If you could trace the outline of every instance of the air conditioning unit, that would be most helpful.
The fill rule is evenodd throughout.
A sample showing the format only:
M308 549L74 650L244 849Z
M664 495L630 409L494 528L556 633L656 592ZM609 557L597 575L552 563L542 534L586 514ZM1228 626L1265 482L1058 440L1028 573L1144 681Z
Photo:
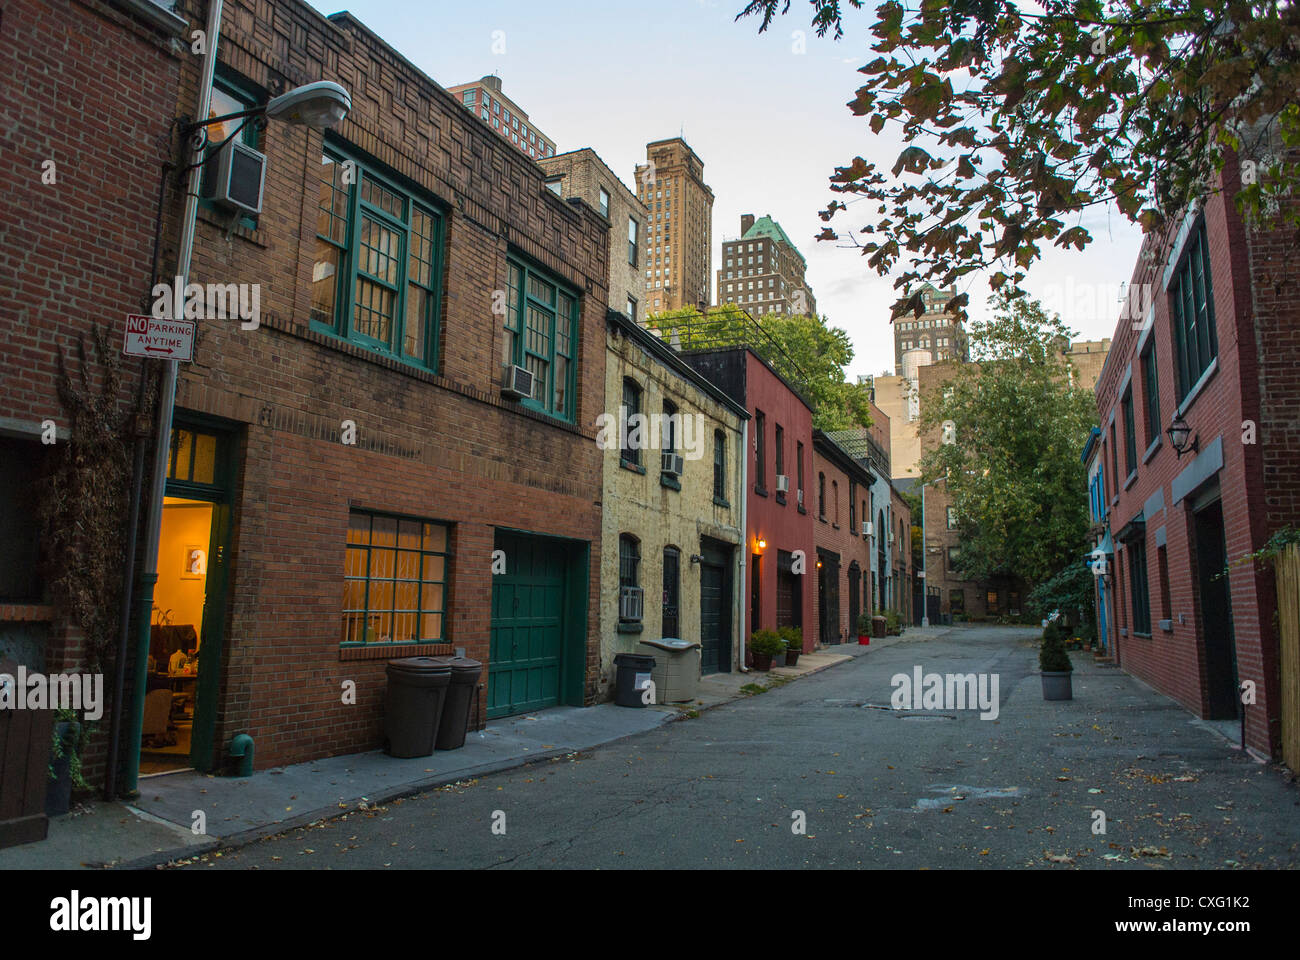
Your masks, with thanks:
M891 546L895 543L896 539L896 535L892 532L888 535L888 542Z
M776 477L776 493L787 493L789 489L789 479L787 475L778 474Z
M874 529L872 521L864 521L862 524L862 537L872 537Z
M203 182L203 193L206 198L219 205L251 215L259 214L262 209L266 162L266 155L239 141L227 143L210 161Z
M627 622L641 622L643 615L643 591L641 587L621 586L619 596L619 620Z
M527 399L532 399L534 390L534 375L525 368L506 363L503 367L503 377L502 394L509 398L518 400Z
M662 473L678 477L680 477L684 470L684 460L682 455L669 451L665 451L662 455Z
M799 507L804 507L804 491L800 488L797 493L797 502Z

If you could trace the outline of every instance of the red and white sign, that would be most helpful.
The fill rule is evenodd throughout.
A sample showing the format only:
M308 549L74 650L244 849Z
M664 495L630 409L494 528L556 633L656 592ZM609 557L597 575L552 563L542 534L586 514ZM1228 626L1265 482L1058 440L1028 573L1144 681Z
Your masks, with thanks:
M196 321L161 319L146 315L128 315L124 347L124 353L129 356L147 357L190 362L192 358L196 326Z

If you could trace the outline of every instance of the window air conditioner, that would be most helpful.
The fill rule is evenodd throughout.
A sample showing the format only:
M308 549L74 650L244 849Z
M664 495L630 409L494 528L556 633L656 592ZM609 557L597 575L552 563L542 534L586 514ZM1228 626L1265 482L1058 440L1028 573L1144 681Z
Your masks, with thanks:
M684 460L682 455L669 451L665 451L662 455L662 473L678 477L680 477L684 470Z
M641 587L621 586L619 596L619 617L621 621L630 622L641 622L643 614L643 591Z
M534 375L525 368L506 363L503 367L503 379L502 394L509 398L518 400L527 399L532 399L534 388Z
M804 492L801 488L797 493L797 502L799 507L803 507L804 503Z
M211 161L210 176L205 178L205 196L216 204L252 215L260 214L262 208L266 161L266 155L241 142L235 141L225 145Z
M862 524L862 537L873 537L873 523L870 521L864 521Z
M778 474L776 477L776 493L787 493L789 489L789 479L787 475Z

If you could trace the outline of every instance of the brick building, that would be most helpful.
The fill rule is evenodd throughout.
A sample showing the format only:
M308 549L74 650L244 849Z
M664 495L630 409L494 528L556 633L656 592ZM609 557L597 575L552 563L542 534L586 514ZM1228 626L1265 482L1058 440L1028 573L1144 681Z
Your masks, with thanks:
M639 641L678 638L701 643L701 673L729 672L736 669L744 622L745 533L744 525L746 409L688 364L670 346L623 315L611 310L607 321L606 410L617 415L604 452L602 506L603 518L600 673L602 690L608 694L617 675L612 660L617 653L638 651ZM638 417L651 418L638 435L632 432ZM626 430L627 444L621 441L620 429Z
M756 630L792 626L802 629L805 651L811 651L816 642L814 595L815 552L812 505L814 495L812 408L797 391L750 347L683 353L682 358L744 407L750 415L747 466L746 538L748 547L746 587L748 591L744 636L749 637Z
M49 479L73 436L71 413L59 399L60 360L66 361L75 387L83 370L94 397L109 383L106 363L118 360L125 314L147 312L153 280L152 258L162 164L166 160L182 59L172 46L188 35L186 21L155 4L126 0L22 1L5 5L0 54L6 64L6 123L0 131L0 144L9 174L0 202L0 258L7 287L4 322L0 324L0 607L0 659L11 658L34 672L81 672L91 665L86 638L43 548L39 512L48 505ZM118 392L107 408L126 414L142 381L143 361L122 359ZM104 773L104 738L93 738L83 759L86 778L99 783ZM105 356L95 349L93 330L100 321L108 325ZM120 556L88 549L85 563L104 559L120 569ZM113 719L111 702L99 724L105 730ZM77 357L82 338L88 347L84 367ZM120 455L130 463L129 446Z
M476 81L446 88L466 109L522 153L532 159L539 160L556 154L556 144L540 131L525 112L512 100L504 95L501 78L495 75L487 75Z
M954 315L946 312L947 306L955 295L954 290L941 290L928 283L922 283L920 291L924 308L923 316L915 317L910 313L893 321L895 345L895 374L904 374L904 355L913 350L926 351L934 364L949 360L964 361L969 359L969 348L965 331Z
M752 315L757 316L772 312L788 315L816 315L816 301L806 280L806 261L778 223L767 214L756 221L752 213L741 216L741 233L738 238L723 240L722 261L717 272L717 303L735 303Z
M644 320L643 298L645 290L641 267L647 258L644 242L649 224L647 208L619 179L591 148L583 148L539 161L546 174L548 187L559 196L581 199L607 219L610 233L609 307L637 321Z
M644 298L646 314L674 311L711 303L712 221L713 192L703 180L703 162L680 137L647 143L647 163L635 168L636 193L649 212L650 228L645 239Z
M871 608L872 537L863 525L868 522L872 486L877 477L827 434L815 430L813 448L813 477L812 504L815 518L814 541L816 552L816 610L817 642L823 646L842 643L858 635L857 617Z
M1273 532L1300 520L1300 307L1295 297L1297 277L1292 240L1287 231L1249 226L1239 217L1232 199L1239 188L1237 167L1228 163L1219 190L1176 222L1165 236L1149 236L1130 280L1151 305L1140 321L1122 320L1115 329L1107 362L1096 389L1100 425L1098 486L1114 554L1108 566L1114 651L1121 666L1171 696L1204 719L1235 724L1242 713L1246 745L1263 755L1276 755L1281 732L1278 640L1274 617L1277 606L1272 570L1240 559L1261 548ZM1255 703L1242 706L1240 683L1253 683ZM1185 428L1181 450L1173 449L1174 426Z
M475 721L562 703L592 703L598 693L601 462L593 425L604 404L609 225L596 210L548 191L542 170L346 12L326 18L298 0L225 3L213 113L261 105L272 94L320 78L348 89L354 109L329 133L275 122L245 130L245 141L267 156L263 210L251 221L205 204L200 212L191 282L254 285L261 293L257 323L201 319L194 362L181 367L163 521L152 653L156 664L188 646L197 662L196 681L177 744L155 739L145 751L141 769L219 768L233 735L251 735L260 767L373 748L381 744L386 659L459 650L486 663ZM119 103L135 137L91 136L84 111L31 103L32 129L48 131L37 151L76 156L81 143L112 142L107 181L69 175L67 194L48 194L48 236L66 236L68 221L92 224L58 256L90 279L84 298L37 256L25 270L33 305L30 340L13 341L30 394L4 392L8 423L58 413L44 376L91 318L139 311L149 286L160 155L172 117L194 112L202 60L120 12L146 3L73 5L66 17L6 10L6 30L28 49L85 49L77 84L130 53L133 65L103 102ZM180 198L174 188L165 197L159 275L167 278L176 260ZM38 223L30 213L20 220L33 236L6 235L4 257L38 247ZM96 54L109 26L130 34ZM524 619L521 598L545 616ZM207 10L184 10L197 29ZM24 87L37 95L50 84L32 79ZM155 685L153 670L133 683Z

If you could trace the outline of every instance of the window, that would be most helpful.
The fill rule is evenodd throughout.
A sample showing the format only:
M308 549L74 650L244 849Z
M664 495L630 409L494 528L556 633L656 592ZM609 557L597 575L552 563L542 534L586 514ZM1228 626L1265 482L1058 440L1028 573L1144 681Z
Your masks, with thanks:
M463 101L465 105L472 106L476 104L477 92L475 89L465 90L463 96Z
M1121 402L1125 434L1125 453L1126 471L1130 476L1137 468L1137 451L1132 392L1130 388L1125 394Z
M665 638L676 638L680 636L679 614L680 598L680 552L677 548L670 546L664 549L663 558L663 599L661 633Z
M610 195L604 188L599 188L598 205L601 214L607 218L609 217Z
M1187 240L1186 251L1169 289L1176 356L1177 396L1180 404L1217 356L1217 339L1212 299L1213 295L1209 264L1209 253L1203 217Z
M629 534L621 534L619 541L619 581L620 591L625 588L639 589L639 567L640 563L639 542L635 537ZM620 620L625 622L635 619L624 615L624 611L620 603Z
M506 325L506 350L511 362L528 369L534 375L534 394L523 404L571 422L576 418L576 348L578 302L577 295L545 273L511 258L508 262L508 295Z
M0 436L0 539L6 546L0 553L0 602L39 602L46 592L41 561L41 528L36 507L42 479L48 468L50 447L33 439L20 439ZM195 455L195 435L189 434L190 459L185 462L192 474ZM215 438L210 438L215 456Z
M546 181L546 187L552 191L556 196L562 196L562 178L554 178Z
M1118 471L1118 455L1115 425L1112 420L1109 429L1109 438L1110 454L1112 474L1112 488L1116 495L1122 488Z
M631 320L636 321L637 317L637 300L630 296L627 299L626 311L628 316Z
M1158 546L1157 551L1157 562L1159 581L1161 608L1161 619L1172 620L1170 587L1168 567L1167 546Z
M629 217L628 230L628 261L631 266L638 267L638 257L639 223L634 219Z
M802 493L804 486L804 447L802 442L797 442L796 449L797 462L796 466L797 474L797 490ZM802 502L799 505L802 510Z
M447 525L422 520L353 510L350 514L345 555L342 643L443 643L449 554Z
M850 535L857 536L860 532L857 527L856 520L856 501L857 497L856 488L856 483L850 479L848 505L849 503L849 519Z
M1150 447L1159 438L1161 431L1160 407L1155 347L1153 342L1142 356L1143 384L1143 391L1145 402L1145 411L1147 446Z
M206 127L209 144L205 153L200 205L206 210L219 211L215 203L205 197L212 191L211 179L216 175L216 144L238 134L239 142L258 150L261 144L260 125L253 119L229 120ZM209 114L209 119L244 111L257 105L259 98L218 76L213 84ZM248 229L257 229L257 216L244 214L238 218L238 225Z
M1127 546L1130 581L1130 595L1132 606L1132 628L1135 633L1149 635L1151 631L1145 541L1139 537L1129 542Z
M960 556L960 547L947 547L947 560L948 570L953 571L957 570Z
M832 496L833 518L833 522L838 528L840 518L839 509L838 484L837 480L832 480Z
M954 529L957 527L957 523L955 507L949 505L946 509L946 524L948 529Z
M640 451L640 428L636 430L637 436L633 437L633 428L629 424L632 418L640 414L641 398L641 389L637 383L629 378L623 380L623 401L621 409L621 432L624 437L620 462L635 466L641 466Z
M713 495L716 500L726 501L726 439L722 431L715 431L714 438L714 454Z
M819 471L818 478L818 518L824 521L826 518L825 505L825 474Z
M775 427L775 472L779 476L784 474L784 431L782 425L778 424Z
M755 443L756 447L756 490L765 492L766 488L765 481L765 459L766 455L765 444L765 414L761 411L756 411Z
M663 404L662 447L663 452L676 453L677 428L681 421L676 405L670 401L665 400Z
M380 353L436 370L443 219L431 204L423 204L355 160L329 150L321 154L311 321L319 328ZM351 175L345 183L345 162Z

